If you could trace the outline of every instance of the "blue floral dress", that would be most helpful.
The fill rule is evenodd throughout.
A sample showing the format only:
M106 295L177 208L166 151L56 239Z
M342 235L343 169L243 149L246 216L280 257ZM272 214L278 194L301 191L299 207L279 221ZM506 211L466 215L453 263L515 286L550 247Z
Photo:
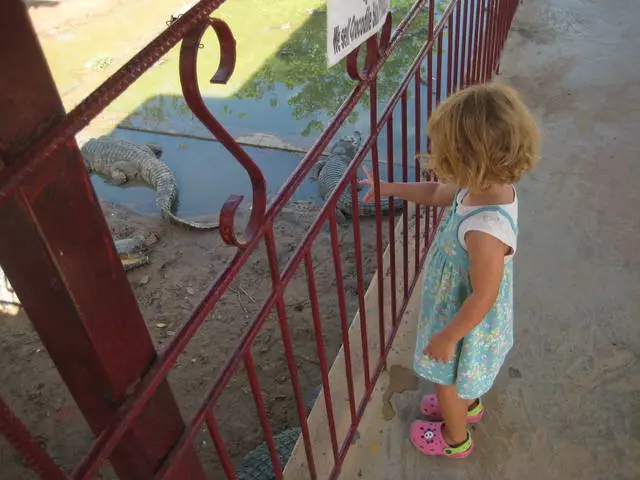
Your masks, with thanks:
M453 206L447 209L437 230L435 240L430 250L425 270L423 292L414 359L414 369L417 374L428 380L441 385L456 385L457 394L464 399L475 399L486 393L491 387L513 343L513 260L505 262L502 282L497 300L488 314L458 345L451 362L444 364L431 360L424 355L423 350L428 344L431 336L445 328L453 319L464 302L472 293L469 271L470 267L468 254L460 242L458 233L461 223L472 216L485 212L498 212L509 220L512 229L517 235L517 226L506 210L498 206L481 207L464 216L457 213L458 199L457 194Z

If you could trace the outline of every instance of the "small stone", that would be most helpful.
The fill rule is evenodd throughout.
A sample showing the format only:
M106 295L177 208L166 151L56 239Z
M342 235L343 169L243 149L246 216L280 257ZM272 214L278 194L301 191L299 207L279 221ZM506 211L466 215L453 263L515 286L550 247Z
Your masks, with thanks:
M519 369L513 367L509 367L508 372L510 378L522 378L522 375Z
M139 285L147 285L150 281L150 276L148 275L144 275L139 281Z
M149 246L153 245L158 242L159 239L157 235L153 233L151 233L145 238L144 242L145 246L149 247Z
M195 294L195 290L191 287L187 287L186 290L186 291L189 295L193 295Z

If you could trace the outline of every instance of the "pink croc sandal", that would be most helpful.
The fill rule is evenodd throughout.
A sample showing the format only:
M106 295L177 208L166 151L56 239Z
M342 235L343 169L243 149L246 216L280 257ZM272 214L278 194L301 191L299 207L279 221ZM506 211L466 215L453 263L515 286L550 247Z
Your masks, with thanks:
M442 421L442 416L438 400L437 395L433 394L429 394L424 396L421 402L421 410L423 414L432 420ZM467 423L477 423L483 418L485 411L481 398L467 413Z
M443 423L435 423L418 420L413 422L410 428L410 438L412 443L421 453L432 456L444 456L452 458L465 458L473 451L473 442L469 433L467 433L467 440L462 444L456 447L449 446L444 440L442 431Z

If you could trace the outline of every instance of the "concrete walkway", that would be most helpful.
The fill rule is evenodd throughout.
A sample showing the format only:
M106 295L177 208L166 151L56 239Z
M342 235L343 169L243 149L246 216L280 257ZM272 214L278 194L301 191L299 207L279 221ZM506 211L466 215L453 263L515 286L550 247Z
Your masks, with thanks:
M517 344L494 390L486 399L490 414L475 431L476 451L467 461L425 458L413 450L405 432L417 412L418 392L407 392L392 398L397 414L390 422L383 419L382 391L395 380L385 373L360 427L360 437L349 453L341 479L433 479L601 480L640 479L640 216L638 212L640 180L638 152L640 145L640 3L632 0L528 0L520 7L502 64L502 79L520 90L537 115L545 135L543 158L538 170L520 186L521 241L517 264ZM390 360L391 377L409 365L414 342L415 309L410 309Z

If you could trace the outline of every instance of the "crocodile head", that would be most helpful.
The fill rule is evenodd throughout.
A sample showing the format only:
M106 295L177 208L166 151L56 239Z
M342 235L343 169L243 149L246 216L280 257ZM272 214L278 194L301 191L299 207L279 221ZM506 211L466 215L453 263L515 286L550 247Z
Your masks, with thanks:
M356 154L360 148L362 143L362 138L361 134L356 130L352 135L350 135L343 137L336 142L330 150L330 154L333 156L343 156L351 160Z

